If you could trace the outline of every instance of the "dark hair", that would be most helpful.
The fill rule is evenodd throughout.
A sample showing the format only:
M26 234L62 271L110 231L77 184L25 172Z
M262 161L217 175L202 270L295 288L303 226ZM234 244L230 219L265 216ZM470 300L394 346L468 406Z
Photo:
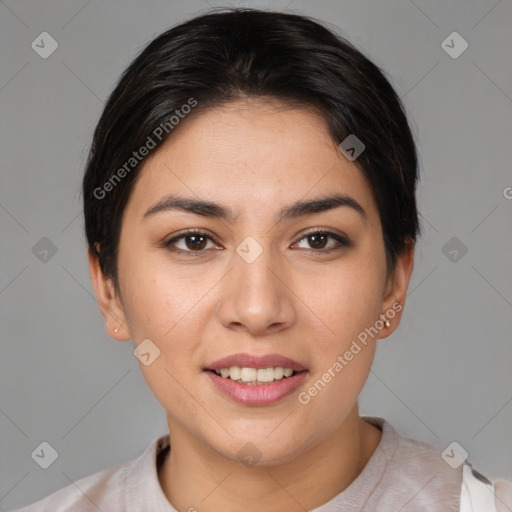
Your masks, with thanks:
M415 194L418 171L416 148L403 105L382 71L350 43L311 18L285 13L239 8L210 12L174 27L153 39L125 71L110 96L95 130L83 181L85 228L89 249L99 257L102 272L112 280L118 293L117 258L123 212L143 163L134 157L134 151L144 147L151 150L161 145L177 123L183 112L195 116L208 109L245 97L279 100L286 103L314 107L324 119L333 140L337 145L353 134L364 143L365 149L355 161L369 182L381 219L388 272L395 268L397 256L403 251L408 241L415 242L420 230Z

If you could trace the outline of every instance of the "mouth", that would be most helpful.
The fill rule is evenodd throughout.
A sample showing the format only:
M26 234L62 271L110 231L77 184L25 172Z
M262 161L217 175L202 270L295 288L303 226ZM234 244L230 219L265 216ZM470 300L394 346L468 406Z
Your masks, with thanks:
M239 384L252 386L253 385L268 385L274 382L277 382L283 379L287 379L301 373L288 367L275 367L257 368L233 366L231 367L226 367L219 370L205 370L216 374L225 379L229 379Z
M202 370L220 393L244 405L257 406L267 406L277 403L292 393L302 384L308 373L308 369L303 365L289 358L275 354L260 356L254 356L246 354L238 354L218 360Z

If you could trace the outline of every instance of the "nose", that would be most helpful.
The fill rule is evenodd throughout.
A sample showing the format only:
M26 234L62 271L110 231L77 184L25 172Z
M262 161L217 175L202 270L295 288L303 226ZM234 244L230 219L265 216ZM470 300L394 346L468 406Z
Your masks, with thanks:
M241 331L260 336L278 332L291 326L296 321L296 311L294 305L294 295L286 265L279 261L279 255L264 247L262 252L254 261L246 260L237 253L233 252L233 267L226 277L217 309L220 320L224 327Z

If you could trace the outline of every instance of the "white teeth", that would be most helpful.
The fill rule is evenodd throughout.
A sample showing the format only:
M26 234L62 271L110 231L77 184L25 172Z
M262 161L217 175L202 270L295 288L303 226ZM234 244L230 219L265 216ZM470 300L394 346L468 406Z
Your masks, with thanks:
M283 378L284 374L284 368L282 367L277 367L275 368L274 369L274 378L275 380L279 380Z
M245 382L249 382L253 381L257 379L257 376L258 370L254 368L250 368L244 367L241 370L240 375L240 379Z
M241 368L236 366L234 366L229 368L229 375L232 380L239 380L241 377Z
M272 368L267 368L265 369L258 369L257 371L257 375L255 380L257 380L260 382L272 382L274 379L274 369ZM241 379L244 380L250 380L248 379Z
M276 367L270 367L257 369L255 368L233 366L229 368L222 368L219 370L215 370L216 374L244 384L248 384L269 383L275 380L280 380L284 377L289 377L293 375L294 370L290 368Z

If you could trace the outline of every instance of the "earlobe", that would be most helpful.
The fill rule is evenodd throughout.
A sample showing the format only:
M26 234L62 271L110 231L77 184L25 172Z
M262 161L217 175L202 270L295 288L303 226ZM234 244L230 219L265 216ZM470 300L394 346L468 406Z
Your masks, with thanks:
M101 313L105 320L107 332L111 338L121 341L128 341L131 337L126 326L124 311L116 294L111 280L104 275L100 264L98 255L93 253L88 247L88 256L90 276L95 291L96 297Z

